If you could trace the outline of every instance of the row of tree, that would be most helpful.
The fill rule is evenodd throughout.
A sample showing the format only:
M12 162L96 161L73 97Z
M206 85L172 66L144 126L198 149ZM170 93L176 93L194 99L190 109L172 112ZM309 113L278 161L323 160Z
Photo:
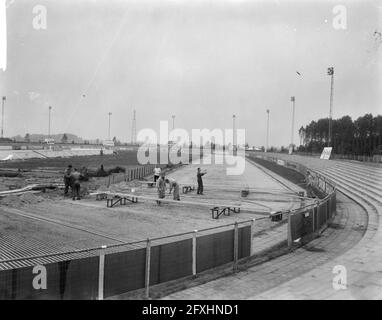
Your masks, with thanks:
M345 116L339 119L332 119L332 130L331 147L333 147L333 152L337 154L350 154L371 156L382 153L382 115L374 116L371 114L366 114L353 121L350 116ZM299 129L300 141L300 146L297 151L320 153L324 147L328 146L329 130L329 118L324 118L317 121L313 121L308 125Z

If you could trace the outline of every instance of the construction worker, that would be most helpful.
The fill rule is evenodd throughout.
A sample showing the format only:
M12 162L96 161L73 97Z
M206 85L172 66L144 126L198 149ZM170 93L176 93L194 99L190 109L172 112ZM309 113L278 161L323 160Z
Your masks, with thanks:
M161 173L161 168L156 165L154 169L154 181L155 183L158 179Z
M64 186L65 184L64 195L66 196L68 195L69 187L71 187L71 181L72 165L68 165L68 166L64 173Z
M78 201L79 199L80 201L80 180L82 176L80 172L75 168L73 172L71 173L72 185L73 196L73 200L76 200L76 196Z
M86 166L84 166L80 169L80 173L82 177L81 177L83 181L88 181L89 179L88 170Z
M206 174L208 172L206 171L202 172L201 169L202 168L197 168L197 181L198 185L197 194L203 195L203 183L202 176Z
M171 178L168 178L164 180L170 187L170 192L169 190L170 195L172 192L172 190L174 190L173 195L173 200L177 200L180 201L179 185L175 179Z
M165 177L163 173L162 173L156 183L157 190L158 194L158 198L161 199L165 198L165 192L166 188ZM162 203L158 200L157 203L159 205Z

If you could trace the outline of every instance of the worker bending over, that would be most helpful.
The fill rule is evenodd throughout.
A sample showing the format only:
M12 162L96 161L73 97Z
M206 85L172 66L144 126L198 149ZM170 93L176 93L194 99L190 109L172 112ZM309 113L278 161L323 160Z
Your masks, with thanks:
M168 178L164 181L170 186L170 190L169 192L171 195L172 191L173 189L173 200L177 200L180 201L179 185L175 179L171 178Z
M161 174L161 175L157 181L156 184L158 194L158 198L161 199L165 198L165 192L166 186L164 174ZM159 205L162 203L158 200L157 199L157 204Z

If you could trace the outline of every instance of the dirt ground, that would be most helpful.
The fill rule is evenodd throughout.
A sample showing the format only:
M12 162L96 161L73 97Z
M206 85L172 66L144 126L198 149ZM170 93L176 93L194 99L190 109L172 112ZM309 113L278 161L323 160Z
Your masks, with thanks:
M290 195L290 191L274 179L247 161L242 175L232 176L226 174L227 165L211 164L213 165L195 164L186 165L167 175L177 180L182 185L196 185L196 168L200 166L208 171L204 177L205 195L197 195L195 191L187 194L182 194L179 203L164 203L159 207L155 201L141 199L136 204L118 205L107 209L105 200L97 201L95 197L87 196L78 202L63 196L63 191L48 190L44 193L8 197L0 200L0 245L5 246L14 257L19 243L25 243L24 249L16 253L19 256L36 254L38 248L44 252L53 252L93 247L101 245L159 237L224 225L256 218L256 232L275 226L265 214L257 215L254 211L264 211L268 212L283 209L291 209L301 206L301 201ZM239 203L250 209L215 219L211 219L211 212L209 206L201 206L197 203ZM130 193L134 190L137 196L156 197L156 189L136 181L128 183L123 182L112 186L107 190ZM251 190L246 198L240 197L243 189ZM193 205L183 204L182 201L195 203ZM166 198L173 198L167 191ZM0 259L7 253L1 252ZM104 186L101 190L108 189Z

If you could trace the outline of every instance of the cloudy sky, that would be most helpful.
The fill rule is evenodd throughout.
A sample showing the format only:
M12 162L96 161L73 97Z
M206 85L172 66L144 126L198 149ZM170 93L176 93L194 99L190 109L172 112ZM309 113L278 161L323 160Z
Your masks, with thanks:
M228 128L232 126L232 115L236 113L237 127L246 129L246 139L250 145L265 145L266 109L270 108L270 145L289 145L291 133L291 96L296 96L295 142L299 141L297 128L328 114L330 82L326 67L333 66L335 70L334 118L348 115L355 118L368 112L382 114L381 73L381 24L382 4L378 1L293 1L197 0L193 1L61 0L6 0L7 34L7 66L5 71L0 70L0 95L7 97L5 113L5 136L29 133L48 133L48 106L52 105L52 133L70 132L89 139L107 138L107 113L112 112L112 135L124 141L131 141L132 109L137 111L137 129L150 128L159 130L159 120L171 120L171 115L176 115L176 126L189 130L193 128ZM47 10L47 29L35 29L33 23L37 5L43 5ZM332 9L338 4L346 7L346 29L337 29L332 25L336 15Z

